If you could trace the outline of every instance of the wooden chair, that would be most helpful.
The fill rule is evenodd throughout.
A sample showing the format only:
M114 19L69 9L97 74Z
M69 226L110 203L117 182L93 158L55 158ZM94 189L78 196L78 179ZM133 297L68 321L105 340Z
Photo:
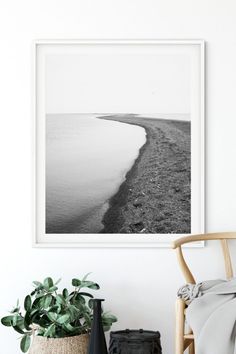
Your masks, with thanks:
M229 249L227 240L236 239L236 232L228 232L224 233L216 233L202 234L184 237L180 238L173 242L173 249L176 249L178 260L179 265L182 272L187 283L195 284L196 283L194 278L184 258L181 246L187 243L195 242L200 241L219 240L221 243L223 254L225 266L226 278L229 279L233 277L233 271ZM178 298L176 302L176 335L175 350L175 354L183 354L186 349L189 349L189 354L194 354L194 335L191 330L187 331L185 329L185 312L187 305L183 299Z

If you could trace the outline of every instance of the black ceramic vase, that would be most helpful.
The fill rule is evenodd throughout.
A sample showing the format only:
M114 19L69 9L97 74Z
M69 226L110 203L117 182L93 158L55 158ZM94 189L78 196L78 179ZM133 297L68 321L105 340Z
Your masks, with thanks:
M101 302L105 300L101 299L94 299L93 302L93 318L90 337L88 352L88 354L108 354L105 337L103 328L102 324L101 311Z

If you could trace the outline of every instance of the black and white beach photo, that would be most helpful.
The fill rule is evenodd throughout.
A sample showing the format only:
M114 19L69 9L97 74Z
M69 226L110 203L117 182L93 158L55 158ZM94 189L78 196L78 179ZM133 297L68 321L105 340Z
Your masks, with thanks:
M148 115L128 114L93 115L87 114L56 114L46 116L47 125L46 208L46 223L47 233L182 233L191 233L191 149L190 132L191 124L187 114L185 120L165 118L155 118Z
M44 149L44 183L45 197L40 205L42 218L41 229L50 240L55 237L78 241L80 236L85 240L91 236L97 242L120 235L124 242L126 237L131 242L137 237L153 237L190 234L199 222L199 215L196 217L199 202L196 196L198 187L193 191L192 185L196 186L196 177L192 170L198 167L196 141L199 137L199 131L196 123L197 115L193 108L193 62L198 56L193 50L187 51L174 45L171 49L166 46L146 47L119 45L104 45L99 46L69 45L53 45L51 51L42 47L44 58L44 77L41 82L43 87L44 123L40 126Z

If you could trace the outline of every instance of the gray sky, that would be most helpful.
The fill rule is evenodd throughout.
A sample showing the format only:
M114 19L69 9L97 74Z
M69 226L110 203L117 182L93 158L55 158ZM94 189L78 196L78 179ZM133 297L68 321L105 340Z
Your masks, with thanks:
M46 113L128 113L190 113L190 98L191 56L186 53L167 53L148 49L142 50L136 48L133 50L125 46L121 48L112 50L104 46L97 48L75 48L71 47L68 51L66 46L63 50L47 54L45 67L46 73L45 81L46 87Z

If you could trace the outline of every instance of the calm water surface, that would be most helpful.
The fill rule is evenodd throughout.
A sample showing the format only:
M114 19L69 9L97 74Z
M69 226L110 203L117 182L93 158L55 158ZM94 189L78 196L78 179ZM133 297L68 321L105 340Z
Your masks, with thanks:
M46 233L97 233L103 228L102 219L108 207L108 199L116 193L126 174L137 157L140 148L146 141L145 130L140 127L123 123L98 119L98 115L86 114L55 114L46 116Z

